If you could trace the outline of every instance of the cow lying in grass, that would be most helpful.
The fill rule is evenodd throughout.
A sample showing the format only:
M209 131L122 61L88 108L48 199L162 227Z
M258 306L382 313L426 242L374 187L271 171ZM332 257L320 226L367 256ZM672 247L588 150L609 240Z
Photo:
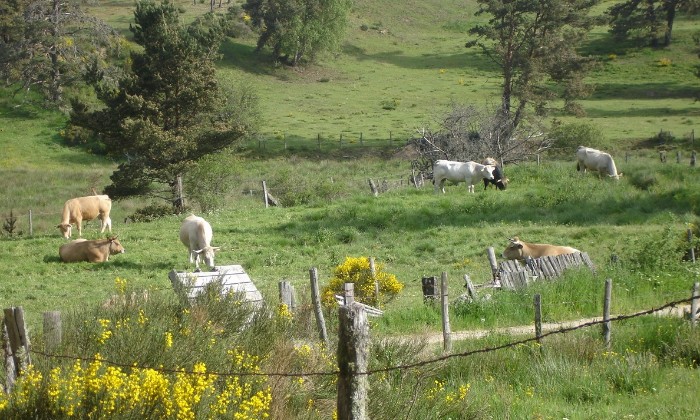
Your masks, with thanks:
M110 238L93 240L77 239L65 244L61 245L59 249L59 255L62 262L79 262L83 261L92 262L105 262L109 260L110 255L124 253L125 250L115 236Z
M82 236L82 222L96 219L100 219L101 225L101 233L108 229L111 234L111 220L109 216L111 209L111 199L106 195L95 195L75 198L66 201L63 208L61 223L56 226L61 230L63 237L69 239L72 233L72 224L75 223L78 229L78 237Z
M539 258L545 256L552 256L576 253L581 252L578 250L568 246L561 246L546 244L529 243L521 241L517 236L509 239L509 243L502 254L503 258L511 260L525 260L528 258Z

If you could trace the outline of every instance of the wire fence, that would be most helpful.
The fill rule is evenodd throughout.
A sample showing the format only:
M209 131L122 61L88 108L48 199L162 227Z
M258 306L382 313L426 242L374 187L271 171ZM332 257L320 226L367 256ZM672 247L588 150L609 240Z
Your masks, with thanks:
M535 336L510 342L505 344L461 352L447 354L413 363L368 370L354 373L358 375L364 375L368 376L380 373L388 373L394 371L402 371L442 362L449 359L466 357L503 350L534 342L538 342L545 337L571 333L578 330L584 329L609 322L618 322L656 313L698 300L698 295L688 298L669 302L660 306L629 314L618 315L610 318L585 322L581 324L569 327L564 327ZM232 376L291 377L336 376L341 372L337 370L329 371L281 372L196 372L192 370L147 366L140 366L134 363L118 362L101 358L70 355L55 354L37 350L30 348L29 353L48 358L72 360L76 361L99 362L117 367L125 368L151 370L164 373L195 375L208 375L226 377Z

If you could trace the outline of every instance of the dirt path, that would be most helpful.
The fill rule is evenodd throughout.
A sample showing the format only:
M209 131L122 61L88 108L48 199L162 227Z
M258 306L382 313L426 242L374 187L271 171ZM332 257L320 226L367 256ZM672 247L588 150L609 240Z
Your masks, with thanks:
M527 335L535 336L535 324L527 326L520 326L478 330L458 331L453 331L451 336L453 341L459 340L474 339L482 338L492 334ZM592 322L597 322L602 321L602 317L595 317L593 318L582 319L557 323L542 323L542 333L575 327ZM653 316L668 316L681 317L690 313L690 305L681 305L681 306L670 308L654 313ZM427 336L421 336L430 344L438 344L443 342L443 338L442 334L432 334Z

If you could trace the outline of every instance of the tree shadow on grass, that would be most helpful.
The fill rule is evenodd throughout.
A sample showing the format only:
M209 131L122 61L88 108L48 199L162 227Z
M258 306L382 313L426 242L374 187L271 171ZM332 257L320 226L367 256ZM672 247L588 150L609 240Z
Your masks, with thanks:
M343 46L343 53L353 57L359 61L371 61L388 64L407 69L467 69L491 73L499 70L492 61L478 51L465 48L465 53L453 54L433 54L409 55L403 50L386 51L373 54L369 54L363 49L351 44L347 44Z
M626 225L643 224L656 215L667 213L682 215L699 207L700 203L681 202L675 198L680 192L670 191L659 195L642 195L630 203L627 197L612 198L601 196L589 199L573 198L567 201L546 203L547 197L528 197L515 201L509 201L507 210L503 208L503 203L496 197L477 202L474 197L466 196L463 203L447 202L437 195L434 202L419 206L406 206L397 202L386 205L371 202L350 208L343 208L327 212L322 219L316 214L311 214L279 227L280 231L292 236L305 237L323 229L338 231L344 228L369 233L390 229L417 232L443 227L473 227L488 224L497 225L501 224L518 225L547 224L577 226L581 227L599 225ZM487 191L480 194L505 194L501 192ZM456 194L456 190L452 189L449 193Z

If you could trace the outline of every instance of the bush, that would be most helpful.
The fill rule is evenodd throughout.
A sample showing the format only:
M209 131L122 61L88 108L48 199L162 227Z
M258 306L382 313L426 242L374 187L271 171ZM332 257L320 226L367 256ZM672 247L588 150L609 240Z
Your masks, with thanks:
M366 257L346 257L344 263L336 267L332 278L327 286L323 288L322 297L323 301L327 306L335 305L335 294L343 294L344 283L354 283L355 300L359 302L376 306L381 302L386 302L392 299L403 289L404 285L398 281L395 275L383 272L383 266L380 264L375 264L375 274L373 278L370 268L370 260ZM379 286L379 297L375 296L375 279Z
M648 191L652 186L659 184L655 174L649 171L645 171L633 174L629 177L630 183L637 188L641 190Z
M604 136L602 131L593 125L588 123L576 123L562 124L556 121L549 135L553 140L552 153L558 156L563 156L570 157L574 155L578 146L583 146L597 148L601 146Z
M128 217L128 220L132 222L149 222L158 219L162 217L169 216L175 214L172 206L161 204L152 204L145 207L136 210L134 214Z

